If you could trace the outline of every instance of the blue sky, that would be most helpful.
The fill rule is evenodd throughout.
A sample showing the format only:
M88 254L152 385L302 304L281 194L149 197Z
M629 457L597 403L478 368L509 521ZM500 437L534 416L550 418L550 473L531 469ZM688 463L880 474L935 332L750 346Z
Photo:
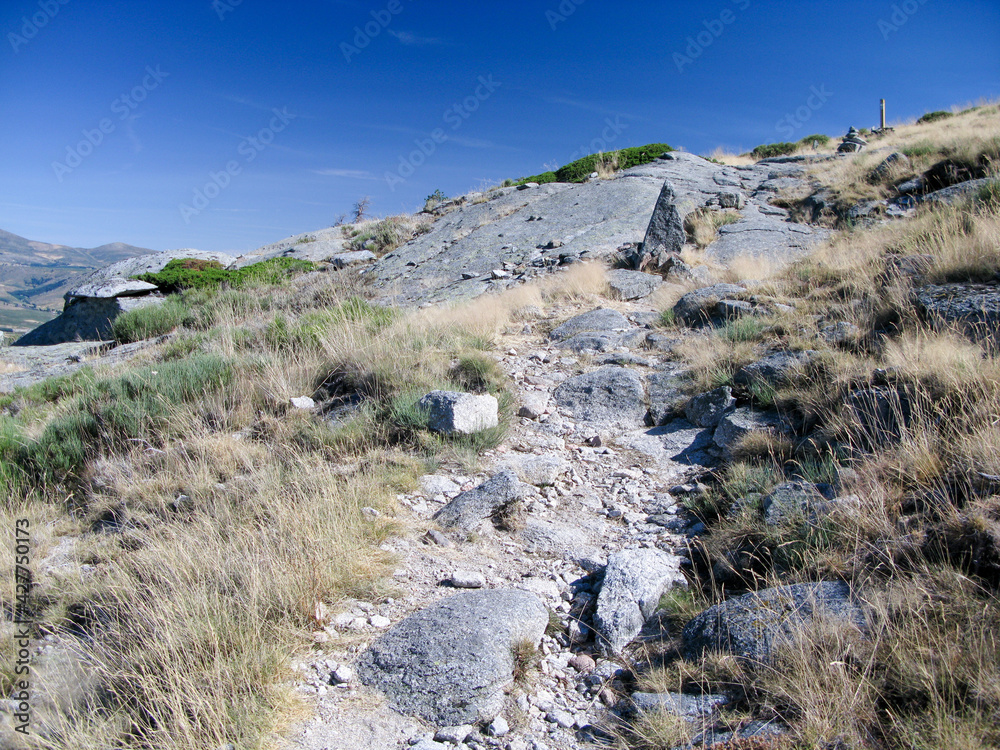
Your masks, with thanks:
M169 3L138 3L133 0L1 0L0 10L0 101L4 134L0 141L0 229L43 241L88 247L118 240L159 250L186 247L240 253L295 233L327 227L366 194L379 215L415 210L437 188L450 195L560 165L591 151L662 141L701 154L720 146L738 150L819 132L834 135L877 123L878 99L887 98L890 121L1000 95L1000 3L965 0L849 0L833 3L716 0L709 2L566 0L482 3L418 0L275 2L264 0L175 0Z

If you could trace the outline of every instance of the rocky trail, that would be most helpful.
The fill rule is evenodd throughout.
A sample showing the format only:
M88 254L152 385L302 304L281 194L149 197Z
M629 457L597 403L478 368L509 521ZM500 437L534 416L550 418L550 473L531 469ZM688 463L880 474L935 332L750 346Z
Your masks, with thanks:
M663 353L625 348L598 356L576 355L545 335L524 332L503 337L501 362L523 404L504 445L484 456L486 471L473 477L447 472L424 476L418 492L398 496L406 532L383 545L399 559L393 579L400 593L379 606L359 602L329 616L330 626L316 634L319 652L298 667L300 690L316 702L316 714L293 732L286 747L316 750L359 747L394 748L419 739L418 748L443 747L432 742L462 736L466 747L575 749L584 734L595 733L622 696L621 670L629 663L617 654L639 634L610 614L613 604L597 608L607 622L600 636L593 631L595 603L602 589L598 582L610 561L623 568L642 567L643 583L658 590L642 592L634 576L624 575L619 584L626 599L646 595L654 609L661 593L684 582L680 571L692 522L678 504L684 493L699 491L697 480L711 462L711 431L678 419L663 427L647 427L646 385L669 366ZM539 672L504 696L499 722L488 723L498 737L465 728L453 732L396 712L380 695L357 679L357 657L390 625L467 589L529 591L559 618L560 631L543 636ZM474 531L437 529L433 518L449 501L505 469L513 471L521 482L524 517L505 530L486 518L477 519ZM640 303L616 303L619 316L637 343L653 333L643 322L659 314ZM589 310L558 310L551 315L557 321L568 316L594 320ZM446 631L461 631L464 622L443 622ZM640 385L633 395L619 384L620 379ZM597 387L587 387L585 379L598 380ZM413 692L423 694L423 685L413 684Z

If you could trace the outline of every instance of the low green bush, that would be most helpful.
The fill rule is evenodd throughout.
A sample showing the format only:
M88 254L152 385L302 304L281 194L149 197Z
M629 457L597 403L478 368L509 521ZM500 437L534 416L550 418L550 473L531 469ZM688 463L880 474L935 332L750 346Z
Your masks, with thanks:
M822 134L812 134L803 138L798 141L798 146L811 147L814 142L819 146L827 146L831 140L829 136Z
M587 180L590 174L597 171L596 166L601 154L590 154L557 169L517 180L515 184L519 185L531 182L541 184L556 182L578 183ZM604 154L605 158L613 156L617 159L617 168L622 170L654 161L664 153L675 150L665 143L653 143L642 146L626 148Z
M120 345L148 339L165 334L192 321L193 316L187 304L178 295L170 295L161 304L145 306L122 313L112 322L112 336Z
M940 147L934 144L927 142L920 142L918 143L902 147L900 151L909 158L929 156L940 153Z
M752 157L758 160L792 154L798 149L800 143L780 142L779 143L765 144L760 145L754 148L751 152Z
M614 152L608 152L607 156L616 155L617 159L618 169L622 170L654 161L664 153L674 150L670 145L662 143L653 143L642 146L625 148ZM599 154L591 154L564 166L555 171L556 178L560 182L583 182L595 171Z
M161 363L154 368L142 368L120 376L97 381L78 397L70 409L50 421L39 438L21 445L20 464L45 480L56 480L78 475L87 459L105 450L128 450L136 440L157 444L171 431L171 420L178 405L191 403L230 384L234 375L230 363L215 355L197 355L184 360Z
M926 124L950 118L954 116L952 112L941 110L929 112L923 115L917 120L917 124Z
M226 270L218 262L187 258L171 260L160 272L141 274L135 278L156 285L160 291L169 294L188 289L214 289L224 285L239 289L259 286L282 285L292 276L316 269L312 262L290 258L274 258L237 269Z
M530 183L545 184L559 181L554 171L548 171L543 173L519 179L513 184L520 185Z

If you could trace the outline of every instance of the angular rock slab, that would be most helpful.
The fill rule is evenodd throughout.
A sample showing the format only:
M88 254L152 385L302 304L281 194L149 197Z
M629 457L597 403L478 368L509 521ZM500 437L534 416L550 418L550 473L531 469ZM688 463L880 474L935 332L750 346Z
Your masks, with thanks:
M514 472L506 470L500 472L479 486L458 495L434 515L433 519L446 528L455 528L471 532L484 520L492 516L503 508L521 499L523 490Z
M498 400L493 396L435 390L420 398L419 406L428 410L428 426L433 431L445 434L471 434L498 426Z
M574 419L578 422L633 425L642 423L648 410L642 381L632 370L616 366L604 366L594 371L566 380L555 389L554 396L558 405L572 410Z
M654 548L625 550L611 554L608 559L603 585L598 596L594 622L602 646L608 654L620 654L638 635L646 621L657 609L661 595L674 584L685 580L680 572L680 558Z
M655 257L665 255L677 254L681 251L686 240L686 235L683 225L683 220L677 207L677 197L673 186L669 180L665 180L662 187L656 203L645 234L642 247L644 255Z
M682 631L682 652L686 658L695 659L706 651L718 651L731 653L738 657L757 662L766 662L774 655L775 649L795 636L801 629L820 617L826 617L864 629L866 625L865 613L846 582L805 583L763 590L734 598L708 608L693 619Z
M563 341L582 333L620 333L632 327L627 318L618 311L607 308L599 308L573 317L556 327L548 336L552 341Z
M688 398L682 387L684 383L683 376L677 373L665 372L659 372L648 375L646 379L649 398L649 416L653 426L663 425L672 420L674 416L682 412Z
M503 709L506 687L512 683L515 665L512 649L523 640L538 645L548 622L547 610L538 597L525 591L500 589L463 592L447 598L406 618L390 630L363 653L356 664L358 676L364 683L385 693L393 707L400 712L417 716L440 726L490 722Z
M663 284L663 280L661 276L625 269L614 269L607 273L608 284L613 298L626 301L641 299L648 296Z
M688 719L697 719L710 715L715 708L726 705L729 701L725 696L709 694L686 694L673 692L659 693L634 692L630 697L636 714L645 714L668 713Z

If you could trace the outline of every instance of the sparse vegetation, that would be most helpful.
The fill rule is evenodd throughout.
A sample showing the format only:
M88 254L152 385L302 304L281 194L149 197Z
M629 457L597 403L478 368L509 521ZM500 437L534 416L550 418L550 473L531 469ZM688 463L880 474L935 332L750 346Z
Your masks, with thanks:
M558 169L518 180L517 185L532 182L541 184L549 182L585 182L594 171L599 172L598 165L600 164L607 174L615 170L623 170L653 161L663 154L675 150L668 145L661 142L638 147L631 147L609 152L589 155L570 163Z
M871 622L867 634L820 620L779 651L773 661L758 664L715 653L690 661L672 656L640 678L641 689L723 693L735 698L718 719L723 723L749 718L778 719L791 729L781 747L993 747L1000 741L995 722L999 709L1000 655L995 639L984 634L996 627L1000 562L996 492L998 436L990 414L1000 413L998 351L993 338L971 340L963 330L930 325L913 305L914 288L927 283L984 281L997 274L998 210L993 183L962 204L924 207L915 218L872 229L844 231L814 255L777 274L756 291L759 296L795 301L794 310L770 321L742 317L678 347L675 353L692 367L690 388L694 394L726 381L752 403L775 407L795 429L791 438L760 435L717 475L709 492L691 497L687 506L710 526L693 549L695 595L710 603L744 591L801 581L847 580L865 600ZM792 479L817 483L851 499L817 512L788 513L781 522L765 523L761 499L778 484ZM768 385L768 393L733 382L737 367L776 349L817 352L800 378ZM683 727L646 717L629 740L640 747L675 747ZM851 396L867 389L886 394L885 409L875 421L848 405ZM849 345L834 345L822 331L839 320L858 327L859 337ZM899 258L928 256L919 272L901 273ZM673 633L696 608L673 607L685 613L670 625ZM972 152L988 151L989 135ZM934 124L962 124L960 115Z
M750 152L755 159L761 159L770 158L787 155L794 153L799 147L799 143L783 142L768 144L763 144L756 147Z
M917 120L917 124L927 124L950 118L954 116L950 111L939 110L930 112L923 115Z
M195 259L176 259L171 261L159 272L142 274L135 278L157 286L162 292L173 293L188 289L213 289L224 285L236 289L242 289L253 286L278 285L294 275L314 270L315 266L312 262L289 258L275 258L234 269L224 269L218 262Z
M741 217L738 211L728 209L716 210L703 208L690 212L684 219L684 227L689 239L701 249L705 248L718 237L718 230L722 227L739 221Z

